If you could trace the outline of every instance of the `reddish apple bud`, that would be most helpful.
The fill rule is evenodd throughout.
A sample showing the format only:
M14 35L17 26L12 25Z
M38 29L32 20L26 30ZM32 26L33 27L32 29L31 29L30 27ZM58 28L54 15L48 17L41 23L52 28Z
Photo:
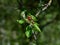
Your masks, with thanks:
M32 19L31 16L28 16L27 19L30 20Z

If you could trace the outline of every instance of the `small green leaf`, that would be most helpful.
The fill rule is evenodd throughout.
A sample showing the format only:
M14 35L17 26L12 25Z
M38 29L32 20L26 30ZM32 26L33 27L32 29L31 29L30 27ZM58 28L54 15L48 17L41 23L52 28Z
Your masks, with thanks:
M39 24L35 22L35 23L38 27Z
M25 33L28 39L31 35L32 33L32 28L29 26L26 27L26 32Z
M34 21L37 21L36 17L32 15L31 16Z
M28 25L26 28L26 30L31 30L32 29L31 26Z
M20 22L18 23L22 24L26 21L22 20L17 20L17 22Z
M27 30L25 33L28 39L31 35L31 30Z
M34 25L33 25L36 30L40 32L41 32L41 31L37 24L35 22Z
M25 14L26 10L25 10L21 12L21 16L24 18L25 18Z

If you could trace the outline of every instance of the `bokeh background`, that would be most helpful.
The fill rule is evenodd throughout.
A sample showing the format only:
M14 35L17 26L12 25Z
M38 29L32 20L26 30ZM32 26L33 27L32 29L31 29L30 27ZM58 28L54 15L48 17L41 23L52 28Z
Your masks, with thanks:
M17 0L0 0L0 45L31 45L30 43L32 42L28 40L30 39L27 39L24 32L25 30L25 25L23 25L23 26L16 22L17 19L20 19L20 10L25 9L23 8L22 7L22 6L18 4ZM59 5L60 1L58 0L53 0L51 6L48 7L47 10L43 11L39 16L40 20L39 21L40 27L42 31L38 36L37 34L37 41L36 39L37 43L37 44L31 44L33 45L60 45L60 3ZM40 3L36 3L38 0L37 1L35 0L34 3L31 1L33 0L26 1L28 0L24 0L22 1L26 3L23 3L26 5L24 5L27 11L28 9L28 11L33 12L35 12L31 14L34 14L36 12L35 9L38 8L38 9L40 8L36 5L33 4L38 4ZM46 3L47 3L48 0L42 0L43 3L41 4ZM32 5L27 5L29 3ZM30 10L30 9L34 9L32 10L30 11Z

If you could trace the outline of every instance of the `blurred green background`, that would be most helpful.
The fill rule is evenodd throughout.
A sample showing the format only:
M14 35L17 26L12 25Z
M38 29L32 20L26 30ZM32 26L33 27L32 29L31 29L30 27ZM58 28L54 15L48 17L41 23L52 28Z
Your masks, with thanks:
M24 3L25 1L24 6L26 7L22 8L23 7L18 4L17 0L0 0L0 45L60 45L60 7L59 0L53 0L51 6L48 7L47 10L43 11L39 16L39 21L38 19L39 23L41 29L42 28L41 30L43 31L38 35L37 34L37 38L36 43L38 44L31 44L32 41L29 41L29 39L27 39L24 32L25 32L25 26L26 28L25 24L23 25L21 25L15 21L18 19L20 19L21 15L20 17L20 11L19 10L25 9L29 11L28 13L31 12L32 14L36 13L36 10L34 10L38 8L38 9L39 11L39 7L37 5L37 4L41 4L39 5L46 3L48 0L42 0L42 3L40 3L42 4L38 3L39 0L35 1L37 0L34 1L34 3L33 2L32 0L28 0L27 2L27 0L23 0ZM18 9L19 5L20 6L21 8ZM36 2L36 5L33 5L35 4ZM32 5L29 5L30 4ZM35 13L32 13L33 12Z

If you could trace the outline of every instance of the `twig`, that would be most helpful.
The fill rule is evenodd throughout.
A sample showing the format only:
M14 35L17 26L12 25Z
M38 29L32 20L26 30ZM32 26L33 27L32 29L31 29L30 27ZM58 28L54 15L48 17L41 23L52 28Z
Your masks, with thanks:
M43 9L40 11L39 9L35 16L38 17L38 16L41 12L42 11L44 11L51 5L52 1L53 0L49 0L49 1Z

